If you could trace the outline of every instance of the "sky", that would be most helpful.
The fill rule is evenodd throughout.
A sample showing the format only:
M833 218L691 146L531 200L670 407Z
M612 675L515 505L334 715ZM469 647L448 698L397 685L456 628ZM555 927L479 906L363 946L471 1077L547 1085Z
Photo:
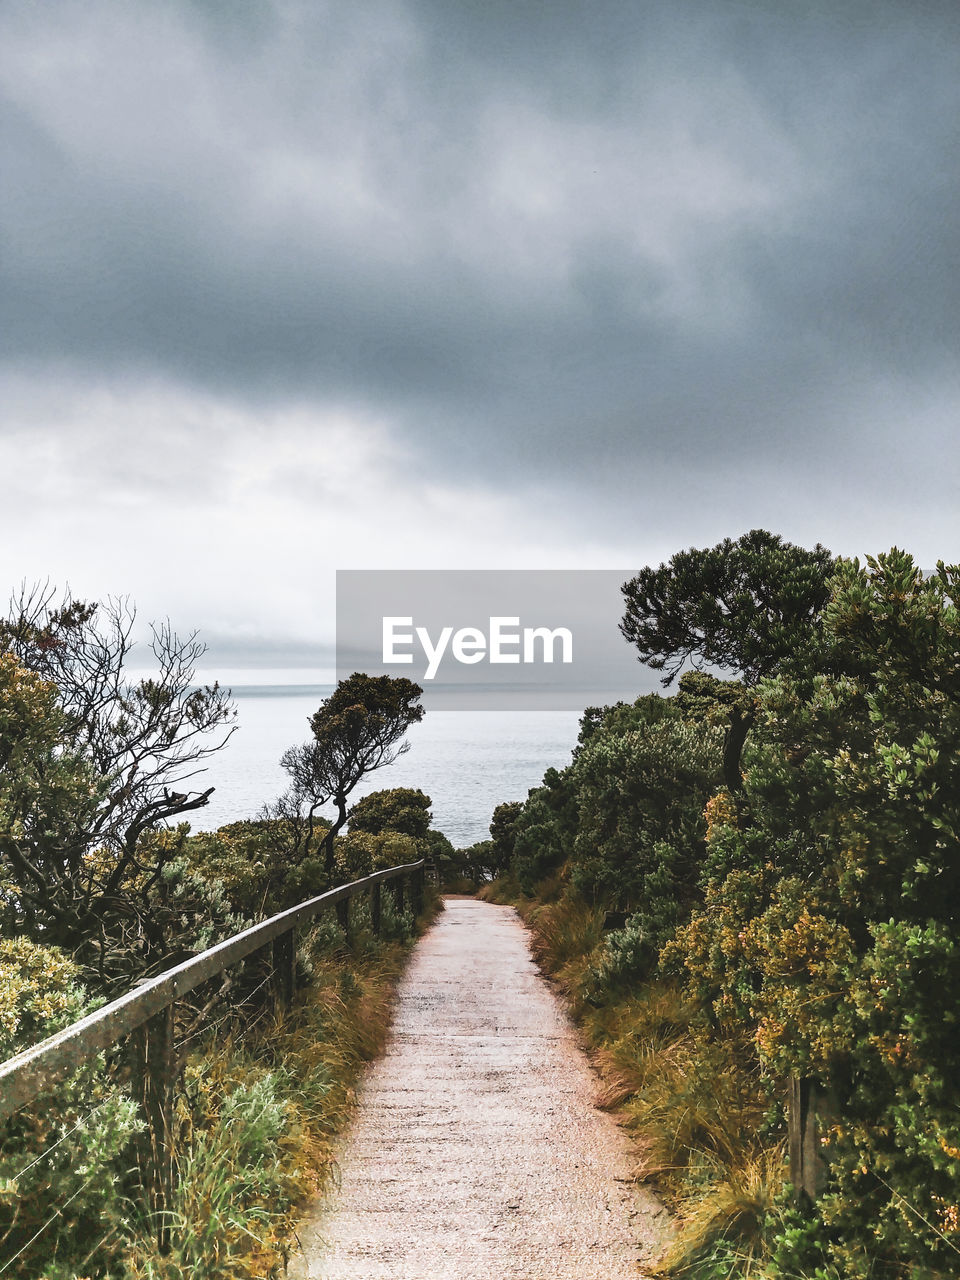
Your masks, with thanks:
M164 0L4 0L0 7L0 586L47 580L86 598L129 595L142 615L199 632L217 663L309 668L330 662L335 569L637 568L760 527L850 556L905 546L923 565L960 560L957 438L960 335L960 5L932 0L654 0Z

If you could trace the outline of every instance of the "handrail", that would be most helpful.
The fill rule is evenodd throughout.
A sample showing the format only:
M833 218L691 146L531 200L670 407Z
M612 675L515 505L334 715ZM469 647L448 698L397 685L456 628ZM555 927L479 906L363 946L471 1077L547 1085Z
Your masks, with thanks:
M424 859L417 862L385 869L318 895L263 921L150 979L78 1021L0 1064L0 1119L6 1117L77 1069L79 1063L151 1020L205 980L216 975L267 944L274 941L323 910L381 882L422 870Z

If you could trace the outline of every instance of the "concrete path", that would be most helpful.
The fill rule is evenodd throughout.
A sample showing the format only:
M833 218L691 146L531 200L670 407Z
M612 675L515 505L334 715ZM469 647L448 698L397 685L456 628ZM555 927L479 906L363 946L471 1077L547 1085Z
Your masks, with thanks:
M304 1254L291 1260L289 1275L303 1280L637 1280L669 1231L667 1214L652 1194L633 1182L634 1160L628 1138L610 1116L593 1108L595 1080L558 1001L530 958L526 931L513 909L471 900L447 898L445 911L418 945L400 989L393 1031L385 1056L372 1066L364 1084L358 1115L341 1151L342 1189L327 1210L320 1209L298 1231Z

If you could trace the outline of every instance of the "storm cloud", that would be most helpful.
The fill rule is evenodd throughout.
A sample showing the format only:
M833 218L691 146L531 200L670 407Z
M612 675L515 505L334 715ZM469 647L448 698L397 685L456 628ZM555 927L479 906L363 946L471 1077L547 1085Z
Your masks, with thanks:
M445 511L486 524L490 560L522 552L531 562L627 564L760 524L852 552L905 541L922 556L956 556L960 208L960 11L951 3L590 3L254 0L165 4L10 0L0 11L3 165L0 213L5 444L17 443L24 507L90 502L162 502L184 511L183 550L197 543L201 507L268 528L268 506L327 501L323 562L372 561L386 542L424 566ZM365 480L367 500L401 487L405 504L367 523L366 541L333 533ZM307 510L282 545L310 541Z

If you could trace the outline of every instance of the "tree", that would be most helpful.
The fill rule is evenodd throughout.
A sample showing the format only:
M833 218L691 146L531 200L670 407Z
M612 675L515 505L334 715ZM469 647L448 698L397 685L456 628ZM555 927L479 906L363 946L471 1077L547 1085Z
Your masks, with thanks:
M212 791L178 790L196 774L198 764L223 746L232 730L208 739L235 715L226 692L218 687L193 688L193 667L205 649L193 635L181 641L167 624L152 629L151 649L158 674L132 683L126 673L135 614L125 602L84 603L44 588L21 592L0 624L0 865L7 926L45 945L57 945L98 970L101 986L161 961L169 949L168 925L153 909L150 900L172 856L164 842L144 843L144 835L206 804Z
M362 832L377 835L390 831L408 835L417 839L426 836L431 822L431 798L420 790L408 788L396 788L368 793L349 810L350 833Z
M625 638L637 647L641 661L664 673L662 684L668 687L688 663L697 671L709 667L733 673L748 692L762 679L778 671L795 671L809 664L816 650L820 616L829 596L829 582L835 563L833 555L818 543L811 552L764 530L754 530L733 541L728 538L712 548L681 551L657 569L648 566L621 588L627 604L620 628ZM726 697L728 722L724 754L724 780L733 795L741 792L740 756L756 712L750 693Z
M325 833L322 844L327 878L332 878L334 870L334 838L348 821L347 799L361 779L375 769L391 763L410 746L402 740L409 726L422 720L421 687L407 679L356 673L342 681L310 719L313 741L286 750L280 762L291 778L291 787L279 803L283 811L305 816L302 835L298 839L298 853L307 853L312 839L316 813L325 803L334 803L338 815Z
M514 855L518 825L525 804L519 801L501 803L494 808L489 827L491 841L494 847L496 869L494 874L498 876L507 872Z
M746 770L752 820L749 829L714 810L703 873L704 903L661 954L663 963L685 974L690 994L710 1004L719 1023L741 1036L746 1028L764 1071L777 1079L793 1071L829 1086L840 1123L829 1130L829 1180L815 1210L822 1220L810 1233L829 1253L789 1273L855 1276L956 1274L956 1220L944 1209L960 1204L960 1043L955 1030L960 971L960 566L943 566L927 577L907 554L895 548L885 555L838 563L822 623L831 668L810 678L779 673L759 686L758 743ZM903 1210L934 1205L933 1214Z
M685 721L675 699L658 699L654 694L633 704L636 723L632 726L615 712L601 730L592 733L569 768L577 799L577 827L570 858L572 883L592 902L639 915L652 948L689 909L695 896L705 834L704 805L718 784L722 732Z

